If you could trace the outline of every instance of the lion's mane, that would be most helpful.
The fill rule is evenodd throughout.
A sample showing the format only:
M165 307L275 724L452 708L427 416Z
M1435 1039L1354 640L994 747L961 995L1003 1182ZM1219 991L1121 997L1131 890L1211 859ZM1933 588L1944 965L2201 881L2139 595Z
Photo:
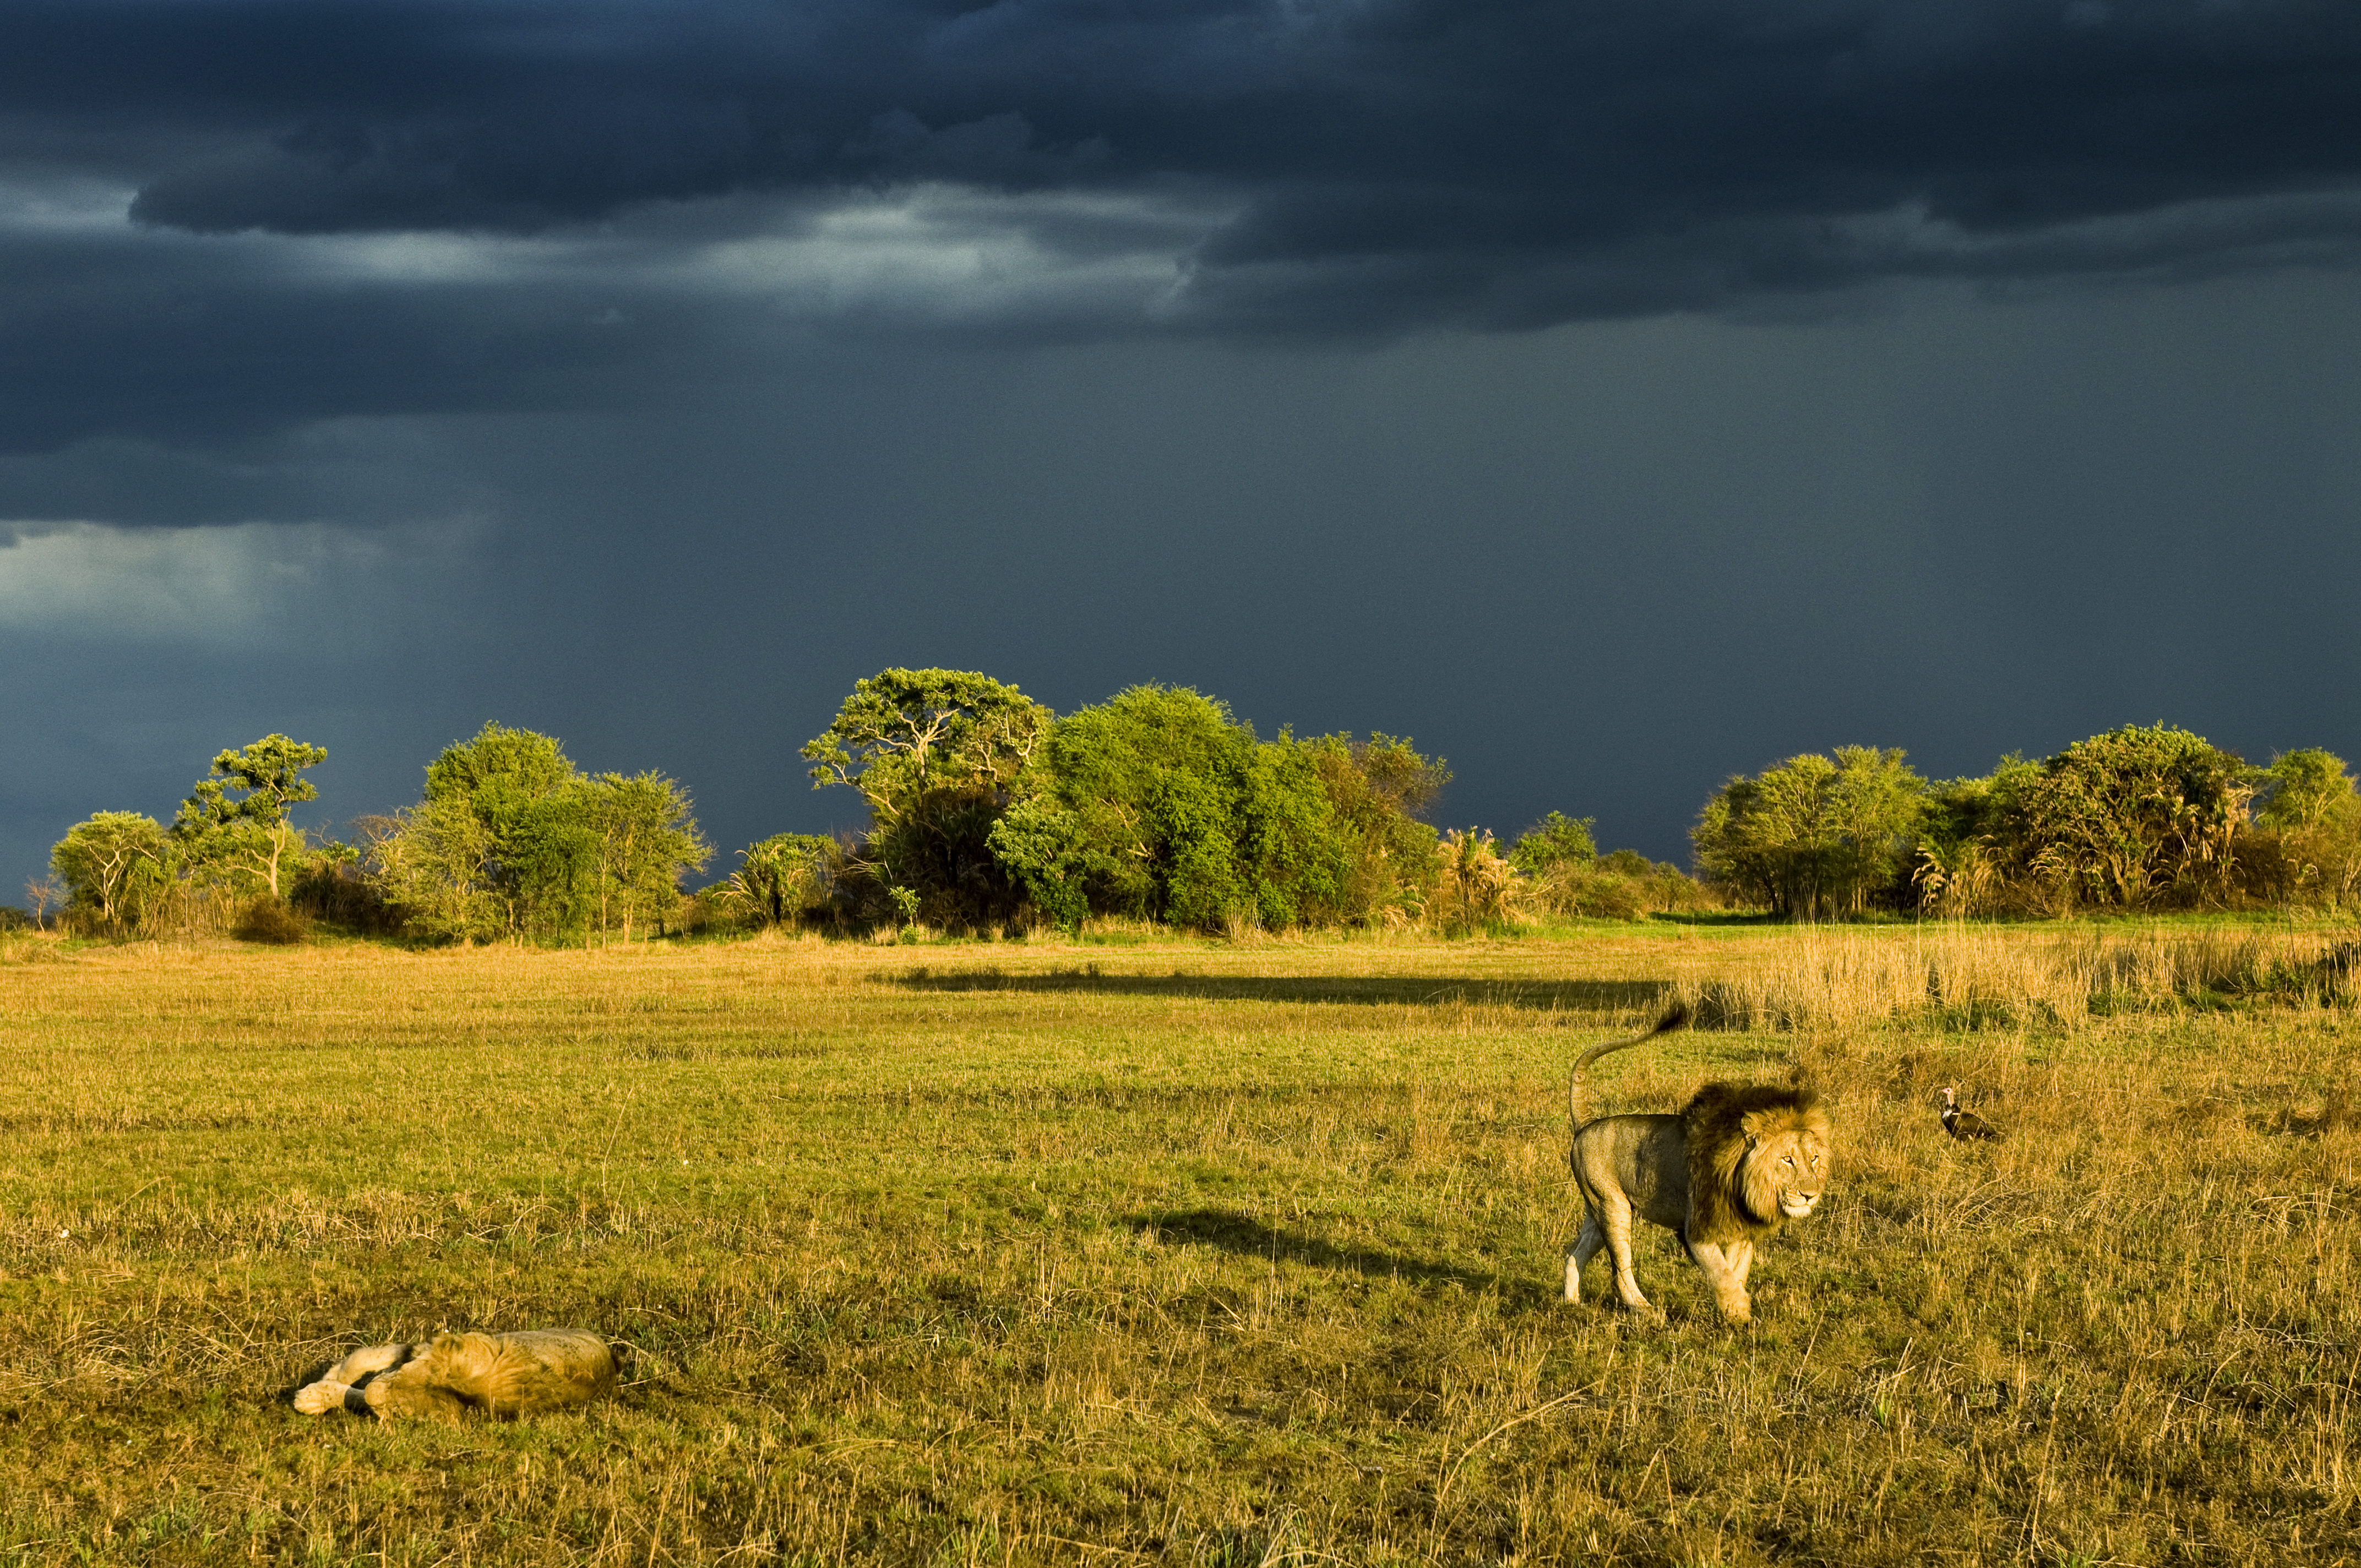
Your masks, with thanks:
M1713 1082L1700 1088L1681 1113L1689 1171L1689 1240L1717 1245L1767 1234L1784 1223L1778 1185L1769 1154L1785 1147L1791 1135L1795 1141L1815 1140L1825 1148L1831 1139L1831 1125L1812 1091Z

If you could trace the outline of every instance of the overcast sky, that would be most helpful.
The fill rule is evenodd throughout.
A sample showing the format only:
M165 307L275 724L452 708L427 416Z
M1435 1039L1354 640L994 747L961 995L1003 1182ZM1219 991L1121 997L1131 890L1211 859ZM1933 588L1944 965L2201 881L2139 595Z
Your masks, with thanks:
M93 809L170 811L215 751L278 729L327 746L314 827L414 801L426 761L489 718L557 734L583 766L677 776L723 853L769 832L852 825L850 792L812 792L797 754L861 675L894 663L982 669L1065 711L1143 680L1196 685L1261 728L1406 733L1455 770L1439 817L1512 834L1551 808L1597 817L1602 841L1686 860L1686 826L1724 776L1847 741L1904 746L1927 773L1970 773L2125 722L2176 721L2257 760L2301 744L2361 756L2354 600L2361 541L2361 10L2347 0L0 0L0 674L11 766L0 793L0 902Z

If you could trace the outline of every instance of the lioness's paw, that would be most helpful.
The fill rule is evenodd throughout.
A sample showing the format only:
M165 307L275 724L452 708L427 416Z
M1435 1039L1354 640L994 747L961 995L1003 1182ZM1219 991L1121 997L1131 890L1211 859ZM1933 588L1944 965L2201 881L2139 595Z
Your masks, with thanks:
M317 1415L343 1406L346 1390L345 1386L328 1381L321 1381L304 1387L294 1395L293 1403L297 1411L309 1415Z

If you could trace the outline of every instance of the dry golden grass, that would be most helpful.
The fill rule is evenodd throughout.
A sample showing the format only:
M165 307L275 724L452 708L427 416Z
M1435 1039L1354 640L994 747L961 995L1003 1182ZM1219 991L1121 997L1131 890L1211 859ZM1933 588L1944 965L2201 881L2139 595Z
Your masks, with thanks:
M2289 932L1654 929L1549 940L865 946L785 941L574 953L12 946L0 983L0 1561L624 1563L734 1562L2330 1563L2361 1554L2354 1464L2361 1143L2349 1082L2354 1016L2297 983L2328 942ZM1672 1107L1703 1077L1813 1077L1833 1102L1841 1142L1829 1205L1757 1261L1757 1327L1728 1332L1669 1239L1651 1237L1641 1264L1669 1328L1555 1301L1558 1258L1578 1212L1563 1171L1563 1069L1577 1046L1642 1018L1677 987L1748 1004L1763 1027L1696 1032L1611 1061L1598 1085L1611 1109ZM432 1430L296 1417L281 1393L343 1348L451 1327L593 1326L637 1347L636 1379L613 1403L530 1422ZM1949 1082L2007 1129L2004 1144L1953 1146L1938 1129L1932 1090Z
M2360 953L2350 932L2146 924L2015 927L1931 923L1914 927L1796 929L1764 948L1752 961L1732 965L1725 955L1691 956L1677 967L1678 988L1715 1025L1745 1027L1859 1027L1921 1019L1971 1028L2034 1022L2072 1030L2094 1014L2165 1010L2256 997L2345 1007L2357 1000L2352 968Z

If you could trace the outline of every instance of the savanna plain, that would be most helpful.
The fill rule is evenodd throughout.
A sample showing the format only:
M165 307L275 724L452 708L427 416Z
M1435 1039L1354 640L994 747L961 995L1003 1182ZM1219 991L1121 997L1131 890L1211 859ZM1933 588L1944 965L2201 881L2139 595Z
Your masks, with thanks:
M163 944L81 948L19 937L0 957L0 1562L378 1563L2333 1563L2361 1558L2353 1449L2361 1376L2361 1123L2348 1091L2356 1019L2338 933L2271 925L1814 929L1662 923L1495 939L867 943L785 938L567 952ZM1580 1217L1565 1164L1566 1069L1578 1048L1647 1022L1680 993L1705 1022L1595 1069L1598 1110L1673 1110L1707 1078L1816 1084L1836 1120L1836 1172L1823 1209L1757 1255L1753 1325L1725 1328L1670 1234L1643 1234L1638 1268L1666 1324L1607 1307L1603 1259L1580 1307L1560 1300L1561 1255ZM343 1349L451 1328L592 1327L632 1348L619 1396L572 1413L450 1427L297 1416L288 1391ZM1954 1144L1935 1110L1946 1083L2006 1131L2002 1143Z

